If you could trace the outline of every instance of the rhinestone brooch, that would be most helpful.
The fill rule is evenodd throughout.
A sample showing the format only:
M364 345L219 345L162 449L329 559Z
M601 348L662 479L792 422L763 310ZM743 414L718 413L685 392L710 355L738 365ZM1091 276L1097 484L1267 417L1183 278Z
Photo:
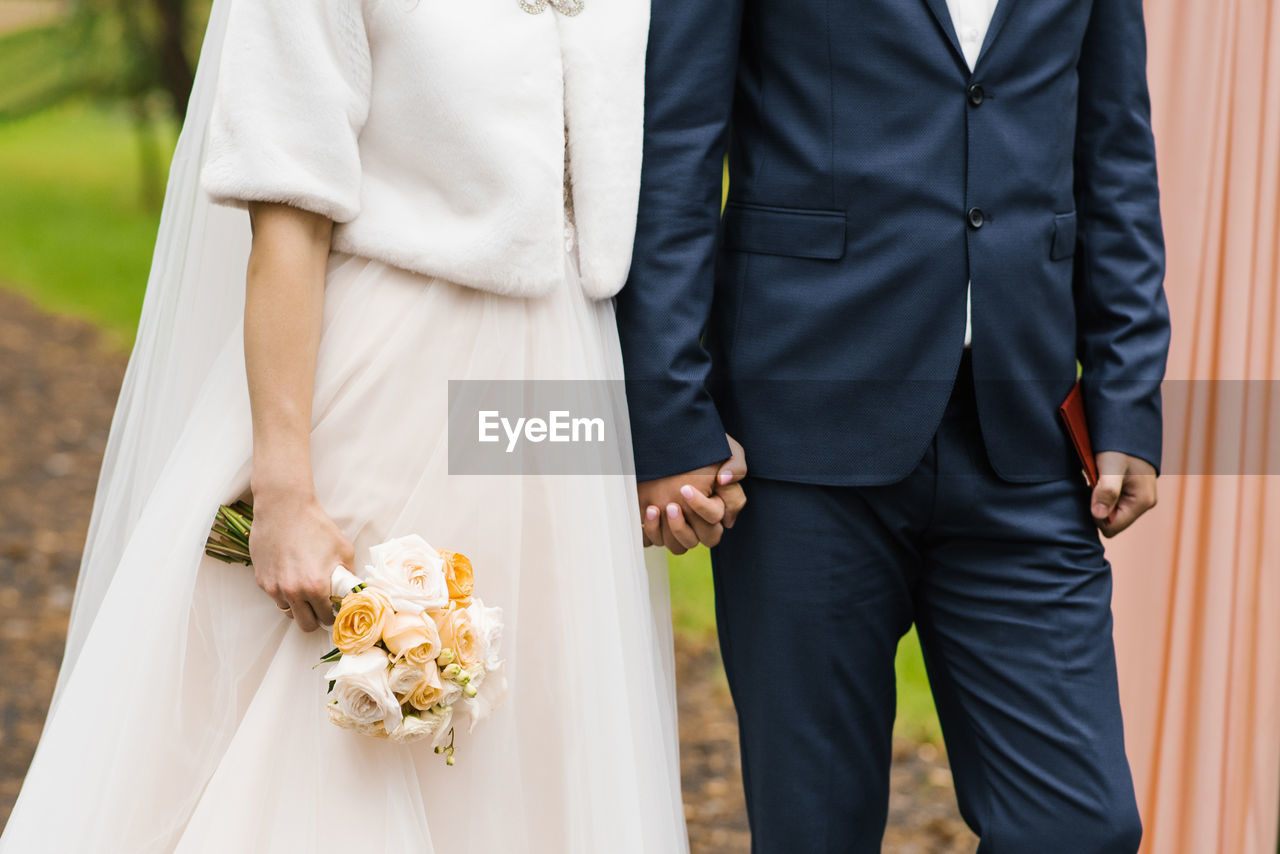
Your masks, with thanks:
M530 14L542 14L548 7L567 17L572 17L581 13L585 5L585 0L519 0L520 9Z

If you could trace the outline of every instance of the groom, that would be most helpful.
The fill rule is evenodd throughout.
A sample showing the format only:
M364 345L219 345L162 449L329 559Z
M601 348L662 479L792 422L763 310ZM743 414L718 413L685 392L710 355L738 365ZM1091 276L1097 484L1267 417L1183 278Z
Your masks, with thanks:
M1141 0L653 0L643 180L632 278L618 300L641 499L656 542L683 543L694 510L681 487L710 493L728 433L743 443L751 468L750 501L713 555L721 645L739 718L753 850L765 854L878 852L886 819L897 643L913 623L919 631L964 816L993 854L1119 854L1137 851L1141 830L1124 749L1110 617L1111 575L1097 534L1115 535L1153 504L1162 433L1159 390L1169 338ZM1077 359L1101 481L1086 487L1056 410L1076 381ZM721 218L721 169L728 151L729 199Z

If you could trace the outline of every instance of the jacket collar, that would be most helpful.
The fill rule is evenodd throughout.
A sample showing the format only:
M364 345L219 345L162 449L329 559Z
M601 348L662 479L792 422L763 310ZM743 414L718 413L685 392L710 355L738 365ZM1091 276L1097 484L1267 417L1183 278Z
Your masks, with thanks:
M975 65L975 72L981 69L983 61L1006 23L1017 0L998 0L987 34Z
M946 0L925 0L941 28L948 41L961 69L968 75L968 66L958 39ZM981 69L982 63L1009 17L1016 0L998 0L983 44L973 70L974 75Z

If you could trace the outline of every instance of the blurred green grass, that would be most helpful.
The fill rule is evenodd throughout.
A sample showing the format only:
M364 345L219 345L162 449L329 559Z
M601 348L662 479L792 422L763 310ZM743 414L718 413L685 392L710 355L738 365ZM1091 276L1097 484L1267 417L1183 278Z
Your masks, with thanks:
M145 199L142 159L133 120L122 110L84 105L72 105L0 125L0 280L52 311L78 316L97 322L124 345L132 341L146 283L159 216L159 205ZM175 139L171 131L160 131L166 138L156 144L166 159Z
M158 206L143 201L143 175L135 128L129 115L119 110L78 104L0 126L0 282L6 287L15 288L49 310L83 317L103 327L124 347L132 341L148 272L159 215ZM714 635L714 601L708 552L701 548L670 560L673 618L677 631L689 639L710 640ZM940 742L940 733L915 632L903 639L897 659L899 689L897 734L916 740ZM161 146L166 155L174 142L172 137Z

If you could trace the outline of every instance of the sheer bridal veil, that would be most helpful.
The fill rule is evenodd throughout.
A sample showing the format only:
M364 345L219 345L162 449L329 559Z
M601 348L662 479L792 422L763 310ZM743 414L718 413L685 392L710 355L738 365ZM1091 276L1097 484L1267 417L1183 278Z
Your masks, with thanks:
M0 844L0 852L96 850L193 853L231 850L353 850L342 840L364 833L354 850L426 850L423 839L473 840L439 847L453 851L600 851L687 851L680 803L670 617L662 555L644 572L630 482L617 478L527 478L513 484L469 477L443 502L430 480L448 474L444 443L428 442L420 468L400 465L386 514L369 531L448 510L440 526L464 532L502 562L494 601L509 607L507 652L514 690L505 715L489 721L465 768L447 779L424 772L431 759L348 736L328 723L320 701L324 683L312 671L325 640L290 629L241 568L216 565L199 554L217 503L235 498L247 485L252 436L241 344L250 227L245 211L213 204L200 185L232 4L262 0L214 0L188 111L172 165L137 337L110 432L71 615L65 654L45 732ZM457 360L439 367L439 377L576 376L583 362L620 375L621 361L611 314L571 290L533 307L456 286L422 287L421 277L362 260L331 294L360 292L359 304L393 325L404 319L389 309L411 304L420 321L436 323L436 312L464 307L467 322L505 346L508 329L521 337L511 359L498 347L444 346ZM335 778L347 783L371 820L335 827L328 821ZM608 525L549 524L562 496ZM361 371L365 362L349 359L328 375L331 389L346 388L344 366ZM511 535L494 538L475 517L503 518ZM399 379L417 381L419 361L404 361ZM416 335L404 335L399 352L424 352ZM352 329L366 315L336 311ZM454 821L463 802L479 821ZM532 652L518 658L520 625ZM351 394L344 411L359 409L364 398ZM447 813L428 829L428 808ZM374 335L363 359L386 342ZM251 846L222 845L253 834Z
M136 339L109 434L72 609L65 655L53 701L56 708L143 509L179 439L217 357L235 335L243 310L243 281L250 243L249 223L245 212L213 205L200 188L200 177L231 0L214 0L187 114L174 154L148 283Z

